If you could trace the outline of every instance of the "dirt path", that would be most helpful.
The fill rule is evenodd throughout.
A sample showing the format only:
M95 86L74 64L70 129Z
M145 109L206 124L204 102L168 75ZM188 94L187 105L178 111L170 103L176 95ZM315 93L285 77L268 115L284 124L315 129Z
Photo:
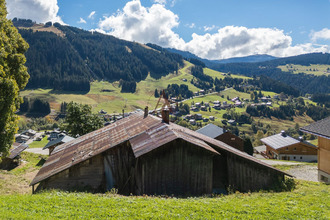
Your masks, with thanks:
M294 176L295 178L304 180L318 182L318 175L317 168L317 164L313 165L304 163L305 162L295 162L274 160L260 159L260 161L261 161L272 166L276 165L280 165L289 166L289 170L285 170L285 172Z
M317 166L313 165L298 165L294 166L286 172L294 176L298 179L306 180L311 181L318 182L318 173Z
M43 150L42 148L29 148L24 151L37 154L45 155L49 155L49 150L47 149Z

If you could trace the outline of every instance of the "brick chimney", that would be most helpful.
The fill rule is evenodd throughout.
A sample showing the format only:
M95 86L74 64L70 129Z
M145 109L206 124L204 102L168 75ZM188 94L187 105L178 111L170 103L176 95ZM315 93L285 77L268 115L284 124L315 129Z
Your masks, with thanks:
M168 107L166 105L162 110L162 118L165 123L169 124L169 114L170 112Z

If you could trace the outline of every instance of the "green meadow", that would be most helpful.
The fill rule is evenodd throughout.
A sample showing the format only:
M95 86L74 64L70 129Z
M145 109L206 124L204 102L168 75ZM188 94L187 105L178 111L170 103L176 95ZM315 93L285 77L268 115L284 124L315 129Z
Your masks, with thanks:
M330 65L313 64L308 66L296 65L292 64L288 64L286 65L278 66L281 70L287 72L291 72L295 74L302 73L310 74L319 76L326 75L324 76L329 76L330 74ZM328 70L329 68L329 72Z
M0 195L0 218L3 219L329 219L330 213L330 189L328 185L313 182L299 181L296 189L291 192L283 192L279 193L271 192L240 193L238 192L224 196L211 196L184 198L144 196L123 196L111 194L70 193L59 191L52 191L31 195L27 194L23 195L18 194L12 195Z
M95 81L91 83L91 89L87 94L58 91L54 91L50 89L22 90L20 95L32 98L38 98L49 101L52 109L59 110L61 102L71 102L69 101L92 105L95 112L99 111L102 109L110 113L121 113L123 109L127 112L133 111L138 108L143 109L147 106L151 109L155 108L158 98L153 97L155 89L161 90L167 88L167 84L186 84L192 92L201 90L190 83L193 77L190 73L190 70L193 65L190 63L185 61L184 67L179 70L178 73L173 73L158 79L153 78L149 75L146 79L137 83L137 88L135 93L121 93L120 90L119 82ZM205 74L209 75L214 78L216 77L221 78L225 77L222 73L206 68L204 68ZM232 77L239 78L246 78L245 76L231 75Z

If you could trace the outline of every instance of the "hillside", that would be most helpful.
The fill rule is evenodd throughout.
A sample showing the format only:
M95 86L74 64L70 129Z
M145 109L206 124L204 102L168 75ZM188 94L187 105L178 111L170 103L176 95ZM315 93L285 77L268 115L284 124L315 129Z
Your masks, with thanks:
M303 95L307 93L309 94L324 93L330 93L330 79L328 71L330 68L330 54L326 53L314 53L282 58L276 58L271 56L263 55L251 56L239 58L233 58L225 60L209 60L200 58L193 54L186 52L173 49L168 49L172 52L177 53L188 59L196 59L201 61L206 64L206 66L214 70L226 73L232 73L244 75L250 77L264 75L288 85L298 90Z
M29 71L30 79L26 88L53 88L57 90L76 91L89 91L90 87L88 83L94 80L105 80L110 82L122 80L121 85L122 90L126 92L135 92L136 82L146 79L149 73L154 78L159 78L177 71L179 67L183 65L183 61L182 56L162 50L158 51L145 46L138 43L121 40L109 35L105 35L95 32L89 32L74 27L64 26L57 23L53 26L49 24L42 26L26 20L19 20L13 23L19 28L20 35L29 43L30 48L26 54L26 65Z

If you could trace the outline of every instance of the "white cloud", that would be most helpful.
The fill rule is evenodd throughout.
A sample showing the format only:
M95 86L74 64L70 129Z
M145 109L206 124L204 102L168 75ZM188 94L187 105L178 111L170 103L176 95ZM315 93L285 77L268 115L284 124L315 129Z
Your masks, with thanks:
M89 19L94 19L94 14L95 16L96 11L92 11L88 16Z
M30 19L37 22L44 23L50 21L54 22L58 22L64 24L62 20L58 15L59 5L58 7L57 0L6 0L8 13L8 18L11 19L16 17L19 18Z
M210 26L205 26L203 27L205 32L211 31L215 29L217 27L214 25Z
M193 23L185 25L190 28L191 28L191 29L196 27L195 23Z
M84 19L80 17L80 20L76 23L82 23L86 24L86 20L84 20Z
M154 0L154 3L156 3L164 5L168 2L165 0Z
M326 28L324 28L320 31L316 32L312 31L311 36L312 41L314 41L314 42L320 39L326 40L330 40L330 29Z
M137 41L143 43L153 43L167 47L174 47L181 44L181 45L185 43L172 29L178 27L179 23L178 20L178 16L169 10L165 9L164 5L156 4L152 5L149 9L142 6L139 0L134 0L127 3L123 9L123 10L114 15L107 17L100 21L99 26L99 30L106 32L120 38L132 41Z
M203 58L212 59L221 59L258 54L267 54L279 57L289 56L313 52L330 52L330 47L327 45L316 45L311 43L296 45L292 45L292 39L289 33L284 33L284 31L274 28L251 28L232 26L220 27L217 32L213 34L207 33L203 35L192 34L192 39L186 43L174 30L179 26L179 17L171 11L167 9L161 4L153 4L150 8L142 7L140 0L132 0L125 5L123 9L111 16L105 17L99 22L99 27L97 31L113 35L117 37L132 41L136 41L142 43L153 43L165 47L169 47L191 52ZM217 28L215 25L203 28L207 31ZM192 23L190 27L195 27ZM325 35L315 35L319 37Z
M329 46L325 45L318 46L311 44L304 44L292 46L292 38L288 35L283 33L283 30L267 28L251 28L232 26L225 26L227 27L220 28L217 33L201 35L193 34L192 36L192 40L185 45L184 49L196 54L204 58L213 59L223 59L231 57L238 57L257 54L267 54L279 57L289 56L312 52L327 52L330 50Z

